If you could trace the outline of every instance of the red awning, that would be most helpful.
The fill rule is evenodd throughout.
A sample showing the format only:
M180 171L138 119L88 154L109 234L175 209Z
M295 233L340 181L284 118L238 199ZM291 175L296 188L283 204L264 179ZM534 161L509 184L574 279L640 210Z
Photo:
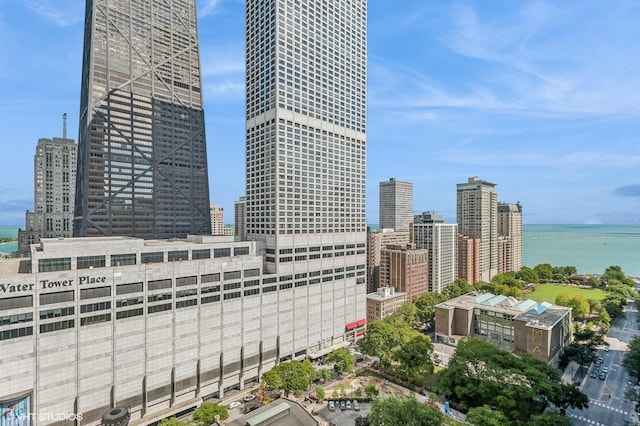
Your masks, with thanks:
M361 319L356 322L357 326L362 326L366 324L367 324L367 319L365 318L363 319Z
M355 322L351 322L346 325L346 329L349 330L350 330L354 329L357 325L357 323Z
M364 333L365 332L361 331L356 333L356 337L359 337L364 335Z

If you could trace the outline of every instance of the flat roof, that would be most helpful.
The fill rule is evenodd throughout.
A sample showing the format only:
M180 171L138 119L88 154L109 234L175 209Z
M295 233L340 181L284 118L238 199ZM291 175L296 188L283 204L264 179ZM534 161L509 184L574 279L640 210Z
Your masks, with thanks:
M280 410L284 409L283 404L288 405L289 413L284 416L279 418L271 424L281 426L319 426L320 424L304 407L297 402L286 398L280 398L249 413L229 423L228 426L248 426L256 424L257 421L264 420L266 413L276 413L276 411L270 411L275 409Z

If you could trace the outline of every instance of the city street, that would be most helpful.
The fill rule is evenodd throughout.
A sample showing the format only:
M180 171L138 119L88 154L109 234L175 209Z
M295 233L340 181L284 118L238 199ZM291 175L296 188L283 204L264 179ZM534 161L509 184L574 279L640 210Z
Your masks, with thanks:
M637 420L637 416L634 411L635 403L625 398L625 394L631 385L626 371L622 366L622 361L627 350L629 342L640 333L638 329L638 312L634 304L630 303L625 310L626 318L616 320L605 340L610 344L610 350L606 351L602 348L598 350L598 356L604 359L598 370L602 372L606 367L609 371L603 381L598 377L592 378L590 374L595 366L590 367L589 372L582 381L581 389L589 398L589 408L585 410L567 410L567 415L574 425L621 426L629 419Z

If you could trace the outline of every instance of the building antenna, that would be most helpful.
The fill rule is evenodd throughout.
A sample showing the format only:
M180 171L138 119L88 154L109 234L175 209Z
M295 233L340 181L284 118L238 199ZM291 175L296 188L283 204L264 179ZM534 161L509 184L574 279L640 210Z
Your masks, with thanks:
M62 117L63 119L63 139L67 140L67 128L66 126L67 114L65 113L64 112Z

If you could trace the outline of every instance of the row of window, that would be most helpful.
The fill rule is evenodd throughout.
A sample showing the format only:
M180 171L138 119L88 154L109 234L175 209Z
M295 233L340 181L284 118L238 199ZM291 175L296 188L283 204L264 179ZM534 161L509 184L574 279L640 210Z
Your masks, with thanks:
M186 260L190 259L188 250L182 250L178 251L158 252L146 252L140 254L140 264L163 263L166 255L166 261L170 262ZM44 272L71 270L71 257L65 258L39 259L38 263L39 271ZM76 269L82 269L103 268L107 266L106 256L78 256L76 259ZM213 258L232 257L232 251L234 256L250 255L250 246L241 246L230 248L213 248ZM115 254L110 256L110 266L116 266L135 265L137 258L135 253L129 254ZM196 249L191 251L191 260L204 259L211 259L212 249Z

